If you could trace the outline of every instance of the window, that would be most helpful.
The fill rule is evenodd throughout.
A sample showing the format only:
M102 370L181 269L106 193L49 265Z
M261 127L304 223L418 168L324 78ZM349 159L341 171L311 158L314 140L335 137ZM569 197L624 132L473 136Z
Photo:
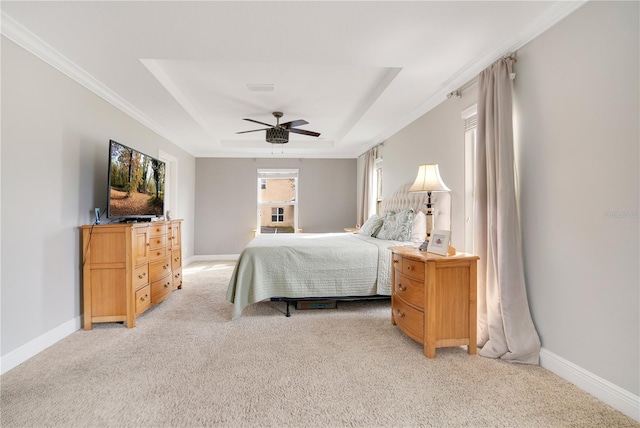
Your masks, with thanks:
M465 247L464 251L470 253L474 253L474 232L473 217L475 190L475 175L476 153L477 106L474 105L462 112L462 118L464 122L464 127L465 133L464 137L465 151Z
M382 169L383 161L382 152L383 146L379 145L375 150L375 156L373 178L373 182L375 186L374 193L374 197L372 203L375 204L375 209L371 209L370 212L374 212L379 214L381 210L382 198Z
M296 233L298 229L297 201L298 197L298 169L258 169L257 174L257 229L258 233Z
M271 209L271 222L276 223L283 223L284 221L284 208L279 207L275 207Z

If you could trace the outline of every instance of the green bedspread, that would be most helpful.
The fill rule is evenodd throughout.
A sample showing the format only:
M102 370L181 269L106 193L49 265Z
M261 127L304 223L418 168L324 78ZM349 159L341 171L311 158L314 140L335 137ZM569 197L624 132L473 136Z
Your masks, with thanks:
M410 244L394 241L382 240L358 234L342 233L304 234L260 234L247 245L238 259L227 290L227 299L234 304L233 319L238 318L246 306L274 297L300 298L305 297L333 297L387 295L391 295L391 255L389 246Z

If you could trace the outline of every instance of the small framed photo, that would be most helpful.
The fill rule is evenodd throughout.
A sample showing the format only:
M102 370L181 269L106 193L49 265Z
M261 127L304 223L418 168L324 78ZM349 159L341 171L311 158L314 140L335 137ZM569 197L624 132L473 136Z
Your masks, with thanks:
M451 230L432 230L431 235L429 241L427 252L441 255L446 256L448 252L450 239Z

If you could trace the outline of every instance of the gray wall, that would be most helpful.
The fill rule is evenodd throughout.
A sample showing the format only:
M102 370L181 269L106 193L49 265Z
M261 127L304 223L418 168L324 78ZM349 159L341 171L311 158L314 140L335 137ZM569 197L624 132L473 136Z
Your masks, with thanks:
M459 98L453 97L444 102L430 112L397 133L384 143L383 162L383 197L389 196L400 186L406 183L413 183L416 177L419 164L437 163L443 181L451 190L451 243L457 250L464 250L464 173L464 130L461 112L476 103L476 90L474 86Z
M106 206L109 139L114 139L151 155L157 155L160 148L178 159L179 178L178 216L184 218L183 257L187 260L193 253L193 192L195 177L195 159L91 92L7 39L2 38L2 87L1 230L2 246L1 269L1 351L3 356L65 324L72 324L81 318L81 263L79 226L93 222L91 213L94 207Z
M230 255L239 254L247 243L253 238L252 230L256 228L257 198L257 169L265 168L282 169L298 169L299 226L305 232L340 232L345 227L353 227L356 222L356 159L251 159L197 158L196 163L196 218L195 255Z
M519 50L514 91L517 163L520 180L521 211L525 272L532 315L545 349L636 395L640 393L639 246L639 74L639 2L590 2ZM413 180L420 162L438 162L445 183L452 189L454 246L462 247L464 200L464 159L461 111L476 102L476 89L464 92L463 97L449 99L385 142L383 184L387 196L399 185Z
M639 2L590 2L518 52L516 99L524 258L533 317L545 348L637 395L640 391L639 207L639 121L640 115ZM622 217L608 216L607 211L622 213Z

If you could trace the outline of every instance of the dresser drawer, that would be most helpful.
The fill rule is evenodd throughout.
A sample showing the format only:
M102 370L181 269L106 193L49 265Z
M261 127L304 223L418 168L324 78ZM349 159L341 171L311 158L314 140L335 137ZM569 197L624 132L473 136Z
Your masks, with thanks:
M424 280L425 276L425 263L406 258L402 258L402 273L412 278L420 280Z
M164 247L168 246L167 245L168 239L168 235L164 234L165 235L159 235L150 237L149 242L149 246L151 250Z
M180 250L172 252L172 269L176 269L181 267L182 266L181 259L181 251Z
M402 301L401 299L393 298L392 311L394 319L399 328L403 331L410 337L418 342L423 343L424 321L424 314L422 311L415 309Z
M394 287L393 291L395 296L404 300L405 302L415 306L420 309L424 309L425 294L424 287L424 282L416 280L402 274L396 273L394 280Z
M167 276L171 273L171 261L170 256L166 256L159 260L149 263L149 274L151 283L158 280Z
M150 249L149 252L149 261L153 262L153 261L161 259L168 256L169 252L167 247L161 247L163 248Z
M159 303L165 299L169 295L173 289L172 283L172 278L170 275L157 281L152 282L151 287L151 303L155 305L155 304Z
M134 269L133 274L133 286L134 290L145 284L149 283L149 268L148 264L144 264Z
M150 285L146 285L135 292L135 312L136 316L142 313L148 309L151 305Z
M161 224L157 223L152 223L149 227L149 232L151 237L154 237L167 234L167 225L164 223Z
M181 267L176 269L172 270L173 283L173 287L174 289L183 287L182 286L182 271Z

